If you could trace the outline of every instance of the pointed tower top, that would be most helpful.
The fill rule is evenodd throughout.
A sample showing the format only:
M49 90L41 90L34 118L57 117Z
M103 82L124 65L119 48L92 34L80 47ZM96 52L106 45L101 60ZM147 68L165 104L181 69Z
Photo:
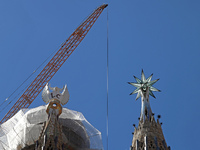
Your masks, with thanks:
M159 92L161 91L153 87L153 86L159 79L151 81L153 74L152 74L146 79L145 75L144 74L143 70L142 69L141 78L141 79L138 78L134 76L135 79L137 83L131 82L127 82L130 84L136 87L136 88L130 95L137 93L138 93L136 99L137 100L140 96L141 98L142 103L141 108L140 122L141 121L145 121L146 117L149 121L150 117L151 119L152 113L149 100L149 95L150 95L155 98L154 93L153 95L153 91L159 91Z
M161 124L160 122L159 124L159 120L155 121L154 115L152 112L150 105L149 99L149 95L150 95L155 98L153 91L157 91L159 92L161 91L153 87L153 86L159 79L151 81L153 74L151 74L146 80L146 78L142 69L141 78L141 79L138 78L134 76L136 83L132 82L127 82L130 84L136 87L136 88L130 95L137 93L136 101L140 96L141 98L141 104L142 102L141 109L141 114L139 119L139 123L138 127L135 127L133 137L131 148L131 150L141 150L139 149L146 150L151 149L162 150L160 149L166 150L170 150L170 147L167 147L167 145L162 131Z

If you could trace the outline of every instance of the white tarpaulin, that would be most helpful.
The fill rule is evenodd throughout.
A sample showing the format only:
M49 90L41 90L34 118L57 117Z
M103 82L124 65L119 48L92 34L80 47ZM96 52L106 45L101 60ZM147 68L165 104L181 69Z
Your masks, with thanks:
M48 106L39 106L39 107L31 109L24 109L20 110L17 114L7 121L0 126L0 150L15 150L20 149L28 145L31 145L35 143L38 139L42 129L43 124L47 119L48 116L46 112L46 107ZM76 111L70 110L66 108L62 108L62 114L59 116L62 126L65 126L77 134L84 139L86 139L88 143L90 149L94 149L103 150L102 140L101 137L101 133L90 124L81 113Z

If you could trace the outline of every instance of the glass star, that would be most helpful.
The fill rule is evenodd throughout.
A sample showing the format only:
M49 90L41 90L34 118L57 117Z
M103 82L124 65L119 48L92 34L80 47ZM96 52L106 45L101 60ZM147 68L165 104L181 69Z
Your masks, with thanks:
M137 93L138 93L136 99L136 100L140 97L141 97L142 92L144 94L148 93L147 92L148 89L150 95L155 98L156 98L154 94L153 95L153 91L157 91L159 92L161 91L157 89L152 86L160 79L158 79L151 81L153 74L149 75L151 76L146 79L144 73L142 69L141 79L138 78L134 76L135 79L137 83L129 82L128 83L136 87L136 89L131 93L129 94L131 95Z

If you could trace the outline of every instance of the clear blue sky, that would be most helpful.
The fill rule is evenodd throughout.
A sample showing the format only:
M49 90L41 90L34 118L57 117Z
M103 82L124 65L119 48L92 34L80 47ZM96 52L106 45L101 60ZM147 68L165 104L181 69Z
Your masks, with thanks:
M97 7L104 3L108 3L109 27L109 150L128 150L131 144L133 128L132 124L138 124L138 118L140 115L140 100L135 101L136 95L128 95L136 88L126 83L134 81L133 75L140 77L142 68L147 78L152 73L154 73L153 79L161 78L154 86L163 92L155 92L156 99L150 98L152 110L156 115L160 114L163 117L160 119L167 144L174 150L189 150L200 149L199 141L200 127L200 114L199 110L200 102L199 95L200 59L200 8L200 0L123 0L125 1L113 0L108 1L100 0L61 0L57 1L49 0L27 0L15 1L17 0L6 1L0 0L0 59L1 73L0 84L0 100L3 101L37 68L52 52L59 48L60 44L65 41L81 22ZM50 82L52 86L62 87L66 83L70 94L70 99L66 107L70 109L82 112L89 122L95 127L102 132L103 143L106 150L106 80L107 14L107 8L101 15L88 34L78 47L53 78ZM31 107L36 107L44 104L40 94L32 104ZM14 101L6 109L0 113L1 119L14 103ZM42 68L24 85L27 86L39 72ZM22 90L20 89L10 100Z

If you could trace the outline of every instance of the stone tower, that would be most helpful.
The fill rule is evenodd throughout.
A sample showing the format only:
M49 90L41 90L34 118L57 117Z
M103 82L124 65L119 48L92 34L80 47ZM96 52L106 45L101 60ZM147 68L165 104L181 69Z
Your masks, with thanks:
M131 146L131 150L170 150L170 148L167 144L164 137L161 126L161 124L158 118L156 122L154 116L152 112L150 105L149 99L149 95L150 95L155 98L153 91L161 91L153 87L153 83L154 85L159 79L151 81L153 74L148 78L146 80L143 70L142 71L141 80L134 76L135 79L137 83L127 82L130 84L136 87L136 91L135 89L130 95L137 93L136 101L140 96L141 98L141 112L139 120L139 124L137 128L134 123L133 127L134 126L135 127L133 135L132 145ZM160 116L157 117L160 118Z
M48 104L34 108L21 110L11 118L7 121L0 125L0 150L102 150L103 148L101 133L88 122L82 113L63 107L69 100L69 93L66 85L61 89L57 87L51 87L47 84L44 89L42 93L42 97L44 101Z

